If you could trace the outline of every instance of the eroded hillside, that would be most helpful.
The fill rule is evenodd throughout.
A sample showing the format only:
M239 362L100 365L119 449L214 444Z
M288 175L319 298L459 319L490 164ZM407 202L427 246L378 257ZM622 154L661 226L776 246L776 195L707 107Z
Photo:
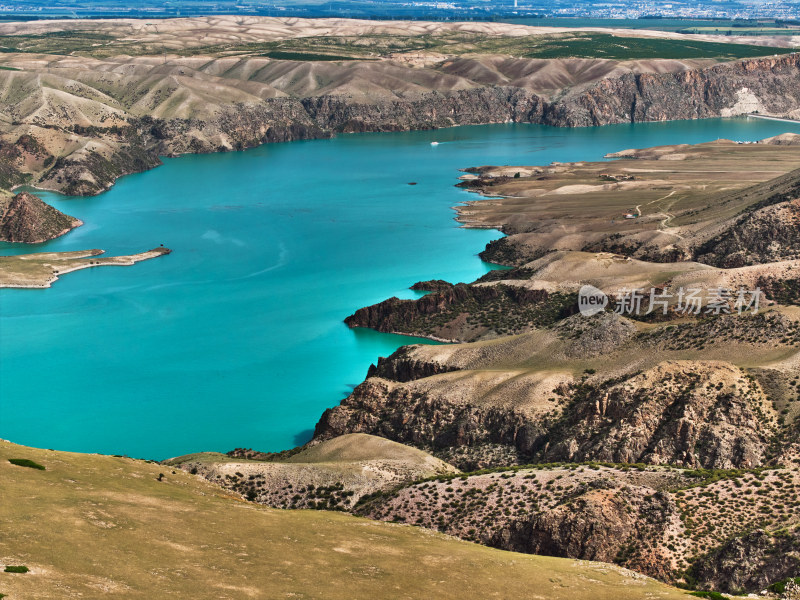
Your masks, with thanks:
M499 24L387 23L338 20L233 19L173 19L156 24L128 21L6 23L0 26L0 41L5 41L0 80L0 151L6 159L0 177L2 188L28 183L70 194L96 194L108 188L118 176L158 166L158 156L248 148L262 143L329 136L339 132L389 131L511 121L568 126L736 115L756 111L766 114L789 114L797 105L797 58L786 49L737 44L712 36L679 36L654 32L627 33L629 46L608 42L608 48L628 48L632 58L586 56L576 49L586 41L598 47L608 41L580 36L621 36L622 32L575 32ZM667 41L693 50L683 58L672 58ZM631 49L643 40L655 44L645 59Z

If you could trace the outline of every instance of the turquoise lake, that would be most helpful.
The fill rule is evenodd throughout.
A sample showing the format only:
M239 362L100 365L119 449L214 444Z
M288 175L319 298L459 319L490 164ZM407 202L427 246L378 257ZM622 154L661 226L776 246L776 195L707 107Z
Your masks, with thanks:
M476 256L499 232L460 229L451 206L477 197L454 187L462 167L490 164L546 164L552 161L595 160L612 151L663 144L694 143L716 139L755 140L800 128L794 124L754 119L720 119L571 129L515 124L466 127L424 132L346 135L329 140L273 144L242 152L166 159L164 167L122 178L110 191L93 198L69 198L47 192L40 195L59 209L84 221L85 225L58 240L35 246L0 244L3 254L102 248L110 255L136 253L164 244L174 253L130 267L103 267L66 274L48 290L0 290L0 437L22 444L64 450L122 454L158 459L196 451L248 447L268 451L285 449L307 441L323 409L336 405L365 375L370 362L415 339L347 328L341 321L358 308L392 296L417 297L407 287L422 279L473 280L491 268Z

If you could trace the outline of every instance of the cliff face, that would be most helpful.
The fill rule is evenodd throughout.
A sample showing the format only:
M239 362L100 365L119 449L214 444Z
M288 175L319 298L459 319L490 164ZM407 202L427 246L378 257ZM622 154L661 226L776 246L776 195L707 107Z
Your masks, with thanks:
M800 56L785 55L780 57L745 60L698 69L664 73L626 73L618 77L607 77L585 88L566 89L550 102L533 90L508 86L494 86L454 92L429 92L416 98L410 96L372 105L355 103L339 98L322 96L303 100L304 107L320 127L335 131L379 131L508 121L540 123L554 126L577 127L629 122L657 121L731 116L752 112L786 114L800 107Z
M647 487L620 484L612 481L599 479L591 482L567 504L561 504L549 510L541 511L527 518L517 519L496 530L489 540L489 545L506 550L552 556L566 556L610 563L624 559L627 566L661 579L670 579L670 553L666 548L667 531L672 526L677 529L678 509L670 496Z
M480 286L465 284L438 286L438 290L415 300L403 300L392 298L374 305L360 309L344 320L349 327L368 327L384 332L399 332L426 336L438 339L471 341L487 336L524 331L538 325L545 325L574 312L575 297L571 295L505 285Z
M597 460L615 462L658 464L676 464L688 467L720 468L751 468L764 464L770 437L775 431L777 415L765 400L763 392L754 380L745 385L745 373L725 363L664 363L642 374L612 385L586 385L575 394L570 408L548 434L544 446L538 454L543 462Z
M472 469L501 464L520 464L532 449L532 444L543 435L543 426L533 422L522 413L498 407L483 408L452 401L446 398L389 385L380 379L372 378L356 387L353 393L338 406L325 411L316 426L314 438L325 440L350 432L369 433L425 449L463 469Z
M697 261L724 268L733 268L800 258L800 200L794 199L776 205L757 209L742 216L721 234L708 241L695 251ZM794 194L800 196L800 185Z
M458 370L456 367L433 361L423 361L413 357L413 346L403 346L389 357L379 357L376 365L371 365L368 371L367 377L378 377L399 382L406 382L452 371Z
M62 213L31 194L24 192L0 200L0 241L30 243L40 243L60 236L81 225L81 221Z
M785 55L778 58L752 59L695 69L685 67L666 73L635 73L625 69L608 69L584 82L571 77L564 78L559 89L545 88L535 77L492 81L448 74L446 64L415 68L389 63L329 66L331 82L344 78L337 86L307 89L290 87L280 94L273 85L284 86L285 69L300 69L304 63L287 62L284 69L276 68L276 61L252 59L265 81L240 79L253 69L244 64L230 71L206 73L187 64L166 69L180 78L125 80L115 83L98 76L97 65L78 71L75 62L63 67L65 80L60 82L58 67L46 81L10 71L2 75L11 89L19 88L28 100L5 106L17 125L4 132L2 142L11 163L0 170L0 178L15 183L32 177L46 187L79 195L100 193L120 175L157 166L158 156L243 149L263 143L327 137L338 132L391 131L513 121L572 127L615 123L737 115L755 111L787 114L800 105L800 55ZM75 149L62 158L53 126L64 127ZM171 101L199 91L209 95L202 104ZM46 85L55 87L60 95L46 94ZM532 61L531 71L539 71L542 61ZM570 69L562 59L556 69ZM390 82L406 82L399 89Z
M751 112L786 114L800 107L800 88L798 84L798 54L778 57L749 60L716 65L702 69L660 74L648 73L627 73L618 78L607 78L588 89L547 107L545 118L546 124L573 126L585 126L615 123L729 116Z
M775 582L792 577L796 577L800 569L800 530L794 528L781 535L772 534L761 529L733 538L717 549L702 558L693 566L692 574L715 589L730 593L738 593L742 590L762 589Z
M748 387L736 386L746 375L726 363L664 363L642 374L609 383L587 383L560 390L563 396L545 415L499 406L481 406L442 395L389 384L378 379L368 379L337 407L325 411L316 427L315 438L326 439L350 432L369 433L423 448L465 469L498 465L499 457L514 464L529 462L574 462L597 461L678 465L695 468L750 468L765 464L770 440L777 428L777 414L765 401L760 387L752 380ZM413 377L403 372L403 380Z
M367 104L354 103L343 98L326 96L304 99L303 105L309 115L319 126L331 131L352 132L375 131L393 131L415 129L426 129L459 125L494 123L509 121L524 122L538 122L542 120L546 104L540 97L528 90L511 87L498 86L456 91L435 91Z

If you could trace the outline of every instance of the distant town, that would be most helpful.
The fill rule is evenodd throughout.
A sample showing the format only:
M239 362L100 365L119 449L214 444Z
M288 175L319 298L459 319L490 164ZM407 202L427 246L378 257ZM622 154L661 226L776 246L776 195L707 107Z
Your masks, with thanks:
M238 14L276 16L324 17L329 16L378 19L397 18L449 20L528 19L599 19L660 21L669 19L722 20L741 27L751 25L753 21L766 20L765 25L781 26L800 17L800 2L796 0L779 2L747 2L706 0L698 2L584 2L572 0L500 0L430 1L368 0L319 2L314 0L212 0L142 0L135 2L120 0L90 0L79 5L71 0L23 0L0 4L0 18L80 18L110 16L145 17L166 17L221 14Z

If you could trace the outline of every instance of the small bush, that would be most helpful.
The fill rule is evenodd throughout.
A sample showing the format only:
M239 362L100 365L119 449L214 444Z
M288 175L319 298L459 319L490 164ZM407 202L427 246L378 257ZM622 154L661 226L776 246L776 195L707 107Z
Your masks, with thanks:
M11 463L18 466L31 468L41 470L47 470L44 466L37 463L28 459L12 458L7 460Z
M795 578L790 578L779 581L774 583L770 585L767 589L773 593L782 594L785 592L787 584L790 582L794 582L796 584L800 584L800 577Z
M25 573L29 572L29 567L22 565L17 566L7 565L4 570L4 572L9 573Z

